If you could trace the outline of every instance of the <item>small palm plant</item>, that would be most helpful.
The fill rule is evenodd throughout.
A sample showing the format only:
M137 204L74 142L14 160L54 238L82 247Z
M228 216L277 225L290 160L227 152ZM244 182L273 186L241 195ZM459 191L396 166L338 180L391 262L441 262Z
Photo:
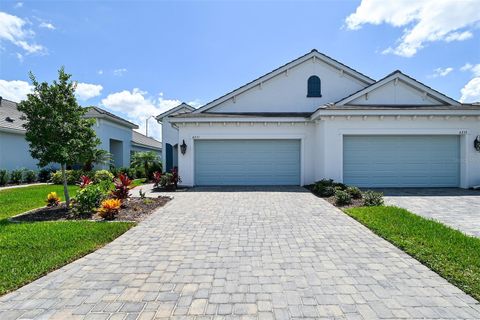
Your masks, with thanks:
M147 151L149 152L137 152L133 154L131 162L131 167L138 168L143 168L145 171L146 178L149 179L149 168L154 165L161 165L160 159L156 153L152 151Z

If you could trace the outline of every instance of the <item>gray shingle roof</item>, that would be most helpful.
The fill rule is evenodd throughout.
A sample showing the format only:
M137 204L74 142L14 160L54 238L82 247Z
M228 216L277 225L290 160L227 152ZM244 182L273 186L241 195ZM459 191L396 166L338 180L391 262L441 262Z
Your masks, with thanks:
M162 149L162 143L159 141L153 138L147 136L135 131L133 131L132 138L132 142L133 144L156 149Z
M22 125L27 121L19 119L23 115L17 108L17 103L3 98L0 101L0 128L3 128L12 130L25 131ZM8 118L14 121L7 121Z
M25 131L22 125L27 122L19 118L23 115L17 108L17 103L6 99L0 98L0 129L14 130ZM112 113L98 107L90 107L85 117L93 118L106 117L114 121L129 127L137 129L139 127L137 125L122 118ZM13 122L7 120L9 117Z

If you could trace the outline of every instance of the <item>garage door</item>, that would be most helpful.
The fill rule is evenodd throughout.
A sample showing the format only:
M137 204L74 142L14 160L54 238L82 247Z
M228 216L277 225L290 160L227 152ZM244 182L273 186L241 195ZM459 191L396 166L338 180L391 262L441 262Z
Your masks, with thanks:
M195 145L195 184L200 186L213 185L300 185L300 140L196 140Z
M343 173L345 183L362 187L459 187L460 167L459 159L460 153L459 136L344 136L343 147L344 156Z

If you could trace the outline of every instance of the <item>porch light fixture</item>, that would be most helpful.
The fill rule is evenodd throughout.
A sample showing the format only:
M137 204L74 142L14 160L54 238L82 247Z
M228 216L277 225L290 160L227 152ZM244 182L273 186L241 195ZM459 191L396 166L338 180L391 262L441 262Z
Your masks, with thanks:
M480 151L480 136L477 136L475 140L474 141L474 147L479 153Z
M183 142L180 146L181 153L184 155L186 152L187 146L184 140L183 141Z

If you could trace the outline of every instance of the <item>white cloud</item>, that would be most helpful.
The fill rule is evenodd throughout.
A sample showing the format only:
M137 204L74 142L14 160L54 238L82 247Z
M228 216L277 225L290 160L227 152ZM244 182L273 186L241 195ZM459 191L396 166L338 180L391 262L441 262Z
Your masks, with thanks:
M17 52L16 55L17 58L22 64L24 60L24 56L20 53Z
M117 76L123 76L123 74L127 72L127 69L125 68L118 68L120 69L115 69L113 72L114 75Z
M56 29L54 25L51 23L43 22L42 21L39 25L40 28L44 28L52 30L55 30Z
M26 99L27 94L33 92L33 86L28 83L29 82L19 80L15 80L9 81L0 79L0 95L1 97L15 102L19 102Z
M462 71L470 71L472 72L474 76L480 77L480 64L473 65L469 63L467 63L459 69Z
M24 20L16 16L8 14L4 12L0 12L0 39L8 41L21 48L25 50L28 54L37 53L46 53L46 49L41 45L28 41L36 34L30 29L26 28L27 22Z
M159 94L157 98L149 97L148 93L137 88L136 88L131 91L126 90L110 94L101 101L101 106L115 113L123 113L131 121L139 125L140 128L137 131L145 134L145 120L149 117L158 115L182 103L181 101L176 99L167 99L163 97L163 94ZM161 126L157 123L155 119L149 119L149 135L161 140ZM198 101L194 101L192 105L199 105Z
M23 2L17 2L14 6L14 8L19 8L23 7L24 3L23 5Z
M103 88L101 85L92 84L86 83L77 83L75 93L78 98L79 99L84 101L94 97L96 97L100 95Z
M460 101L463 103L467 103L480 102L480 77L475 77L466 84L461 90L461 96Z
M439 67L439 68L434 69L434 73L431 75L430 76L431 78L442 77L446 76L454 70L452 67L443 68Z
M404 27L403 36L398 40L399 44L395 48L390 47L384 50L383 53L391 53L406 57L412 57L429 42L442 41L462 41L473 37L472 29L478 28L480 20L480 1L476 0L451 1L447 0L425 0L421 1L401 0L362 0L356 11L347 17L345 22L348 29L357 30L365 24L379 25L384 23L397 27Z
M104 71L101 69L97 71L98 76L99 75L103 75Z
M461 96L460 101L464 103L480 102L480 64L475 65L467 63L459 69L462 71L468 71L472 72L474 78L469 81L461 90Z

